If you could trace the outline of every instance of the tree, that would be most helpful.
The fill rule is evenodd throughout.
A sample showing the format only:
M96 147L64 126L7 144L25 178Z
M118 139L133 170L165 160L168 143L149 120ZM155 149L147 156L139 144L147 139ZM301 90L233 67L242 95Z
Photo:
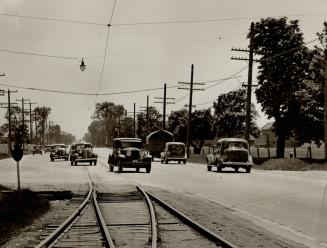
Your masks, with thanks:
M287 21L287 18L273 19L275 18L267 18L255 23L254 31L255 33L253 41L254 50L258 53L262 55L258 69L258 87L255 92L258 102L261 103L263 112L267 114L268 118L275 118L275 130L277 137L277 149L276 151L277 157L284 157L285 143L286 139L292 135L300 118L304 113L300 113L302 101L296 96L304 87L304 81L309 73L309 68L310 54L304 44L303 35L300 30L297 20Z
M194 153L199 154L203 146L205 140L213 138L214 134L212 127L213 127L213 117L209 108L204 110L197 110L192 113L191 122L191 139L190 143L194 148ZM172 132L174 136L174 141L186 142L187 132L188 115L188 111L186 109L178 111L173 111L170 115L168 119L168 131Z
M43 106L44 107L36 107L34 110L34 111L36 114L39 121L39 124L38 122L41 138L41 144L44 145L45 143L45 131L47 119L51 112L51 108Z
M172 111L168 118L168 132L169 130L172 134L173 132L174 140L177 141L186 143L187 131L188 115L188 111L185 109L177 111Z
M150 133L157 130L160 130L162 125L160 112L155 108L157 107L150 106L148 110L149 114L149 129L147 134L147 132L146 113L143 112L138 114L137 117L137 125L136 132L139 138L141 138L144 142L146 137L149 133Z
M210 109L198 110L194 111L194 113L192 113L191 126L191 143L194 148L194 153L199 155L201 151L204 144L204 141L210 139L214 138L213 126L214 120L212 115L211 114L211 109L209 108Z
M215 135L220 138L227 137L244 136L246 125L245 121L246 117L246 90L241 89L236 91L232 91L228 93L219 95L217 101L215 101L213 105L214 111L214 125ZM253 104L251 106L250 133L252 136L257 137L259 133L258 128L254 121L258 115Z

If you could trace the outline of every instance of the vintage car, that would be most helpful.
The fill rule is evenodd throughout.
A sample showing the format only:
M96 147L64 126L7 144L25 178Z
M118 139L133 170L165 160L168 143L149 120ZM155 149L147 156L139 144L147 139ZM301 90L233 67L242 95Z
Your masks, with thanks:
M178 161L179 164L182 161L185 165L186 163L187 157L185 149L185 144L181 142L168 142L165 144L165 148L163 152L161 152L161 163L165 163L166 164L170 161Z
M69 155L66 148L67 148L65 144L55 144L51 146L50 159L52 162L56 160L57 159L65 159L63 160L68 161Z
M247 141L243 139L239 138L226 138L218 140L216 150L213 154L208 154L206 159L207 161L207 170L211 172L212 166L216 166L219 173L224 167L229 167L233 168L237 172L241 168L245 169L247 173L250 173L253 163L252 157L250 154L249 145Z
M141 168L145 168L147 173L150 173L151 169L151 165L152 157L144 149L144 145L141 139L137 138L114 138L113 141L113 149L112 154L110 154L108 159L109 169L111 172L114 170L114 166L118 166L118 172L122 172L124 168L135 168L138 173Z
M45 145L44 153L45 151L45 153L50 152L51 152L52 148L52 145Z
M42 155L43 151L42 150L42 146L40 145L35 145L33 148L33 153L32 151L33 155L38 154Z
M92 162L95 166L97 164L97 160L98 156L97 154L93 152L93 148L92 144L88 143L78 143L71 146L71 153L70 157L71 165L76 165L79 163L90 163L88 164L92 165Z

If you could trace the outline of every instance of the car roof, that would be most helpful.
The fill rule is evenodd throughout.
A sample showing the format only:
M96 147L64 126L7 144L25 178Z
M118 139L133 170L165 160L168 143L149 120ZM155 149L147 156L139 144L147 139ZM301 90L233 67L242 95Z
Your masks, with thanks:
M216 142L239 142L248 143L247 140L246 140L242 138L224 138L220 139Z
M142 142L143 141L139 138L114 138L113 141L138 141Z

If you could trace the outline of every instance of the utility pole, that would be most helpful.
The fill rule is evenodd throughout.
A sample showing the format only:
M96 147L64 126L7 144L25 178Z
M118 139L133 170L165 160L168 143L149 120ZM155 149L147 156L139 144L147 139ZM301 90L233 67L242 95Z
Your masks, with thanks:
M134 139L136 136L136 104L134 101L134 109L133 118L134 122L133 120L134 129L133 127L134 133Z
M17 107L17 103L11 103L11 93L17 93L17 91L12 91L8 89L7 92L8 102L4 104L1 104L1 108L7 108L8 110L8 152L11 152L12 148L12 130L11 115L12 115L11 111L11 107Z
M141 106L139 107L142 113L144 110L146 114L146 136L148 135L149 131L149 118L150 120L149 115L149 95L147 95L147 102L146 106Z
M252 85L252 76L253 62L255 61L259 61L253 59L254 51L253 45L254 31L254 24L255 23L251 22L250 33L250 41L249 50L247 49L238 49L232 48L232 51L244 52L248 52L249 54L249 58L239 58L233 57L230 59L235 60L243 60L248 61L248 74L247 91L247 95L246 114L246 118L245 122L246 122L245 138L248 142L250 138L250 134L251 114L251 95L252 87L255 85Z
M169 104L175 104L175 98L167 98L166 90L167 86L166 88L166 82L164 85L164 96L162 97L153 97L156 99L161 100L163 101L154 101L154 103L163 103L163 118L162 129L165 130L166 128L166 105ZM167 102L167 99L173 101Z
M189 89L188 87L178 87L178 89L190 90L189 91L189 106L188 104L189 110L188 116L187 135L186 146L187 152L187 156L189 159L190 152L191 134L191 124L192 110L193 92L194 90L203 91L205 90L202 88L193 88L193 85L205 85L205 83L194 83L193 80L194 69L194 65L192 63L191 68L191 79L190 83L188 82L177 82L180 84L185 85L189 85Z
M16 99L16 101L21 101L22 111L22 123L23 133L25 130L25 114L24 105L26 100L26 102L31 100L27 99L21 98L23 99ZM23 136L23 150L24 148L24 144L25 140Z
M29 107L30 121L30 143L32 143L33 138L33 134L32 119L32 104L37 104L35 103L29 102Z
M35 142L37 145L38 141L38 133L37 124L38 126L37 119L37 113L35 109L34 111L35 125Z

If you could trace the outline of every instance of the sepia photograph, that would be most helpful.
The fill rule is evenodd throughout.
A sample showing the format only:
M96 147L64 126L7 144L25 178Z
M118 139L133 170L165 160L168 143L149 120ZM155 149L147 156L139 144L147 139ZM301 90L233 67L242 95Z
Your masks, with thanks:
M0 248L86 247L137 248L327 248L327 127L327 0L69 0L0 0Z

